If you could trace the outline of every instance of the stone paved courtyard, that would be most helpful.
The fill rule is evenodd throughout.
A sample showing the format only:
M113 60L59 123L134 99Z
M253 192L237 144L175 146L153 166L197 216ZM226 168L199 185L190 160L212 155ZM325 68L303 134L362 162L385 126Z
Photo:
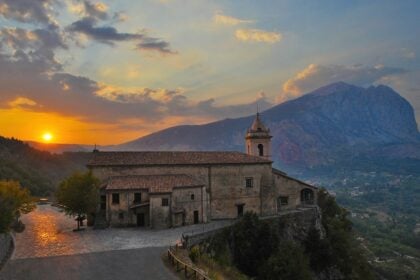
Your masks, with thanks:
M202 225L198 225L162 230L155 230L136 228L110 228L103 230L94 230L90 228L80 232L73 232L77 222L61 213L57 208L47 205L39 205L35 211L21 217L26 226L25 232L15 235L16 247L11 259L0 273L0 279L92 279L92 275L102 276L97 279L127 279L173 279L172 275L163 265L159 257L168 246L176 243L180 238L183 232L201 232L222 226L228 223L223 221Z

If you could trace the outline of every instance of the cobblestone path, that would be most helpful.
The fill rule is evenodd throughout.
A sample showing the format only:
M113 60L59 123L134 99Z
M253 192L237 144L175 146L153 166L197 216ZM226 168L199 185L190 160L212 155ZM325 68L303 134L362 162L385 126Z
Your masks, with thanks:
M180 238L183 232L200 232L210 230L222 226L228 222L221 221L203 225L196 225L172 229L158 230L135 228L110 228L103 230L94 230L90 228L79 232L72 232L76 225L74 219L67 217L56 208L49 205L39 205L36 210L21 217L26 227L24 232L15 235L16 247L11 259L0 273L0 279L116 279L174 279L172 274L162 264L160 256L168 246L176 243Z
M72 232L76 225L75 221L62 213L57 208L47 205L39 205L35 211L22 217L22 221L26 226L25 232L15 235L16 247L12 259L16 259L40 257L68 255L116 250L135 249L149 247L159 247L173 245L179 240L183 232L200 231L206 230L218 226L223 225L223 221L215 222L210 224L198 225L161 230L156 230L137 228L110 228L103 230L94 230L90 228L79 232Z

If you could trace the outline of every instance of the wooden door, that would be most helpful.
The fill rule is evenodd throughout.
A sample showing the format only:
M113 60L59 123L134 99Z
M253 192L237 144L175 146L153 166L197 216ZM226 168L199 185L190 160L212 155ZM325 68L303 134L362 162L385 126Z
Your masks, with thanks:
M142 227L146 226L145 225L145 214L143 213L137 213L137 226Z
M194 211L194 224L198 224L199 222L199 211Z

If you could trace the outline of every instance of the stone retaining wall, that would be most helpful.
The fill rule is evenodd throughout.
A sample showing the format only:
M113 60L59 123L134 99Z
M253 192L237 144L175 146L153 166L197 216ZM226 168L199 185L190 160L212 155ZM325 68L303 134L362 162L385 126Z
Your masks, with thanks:
M274 222L278 222L280 226L280 236L286 240L292 240L303 241L306 237L310 229L314 227L320 232L321 238L324 238L325 234L324 230L321 224L321 219L320 210L315 206L312 207L302 208L286 211L274 216L264 217L259 218L263 220L270 220ZM182 244L184 248L190 248L195 245L200 243L205 240L220 232L224 229L231 226L235 223L234 219L230 224L219 228L203 232L185 233L182 237Z
M314 227L319 231L321 239L325 237L325 231L322 225L321 219L322 221L320 210L316 207L310 207L306 208L301 208L284 214L280 214L278 218L275 218L279 224L280 234L281 238L287 240L293 240L301 242L305 240L311 228Z
M12 253L14 248L14 244L12 236L8 233L4 234L0 234L0 271L10 257Z

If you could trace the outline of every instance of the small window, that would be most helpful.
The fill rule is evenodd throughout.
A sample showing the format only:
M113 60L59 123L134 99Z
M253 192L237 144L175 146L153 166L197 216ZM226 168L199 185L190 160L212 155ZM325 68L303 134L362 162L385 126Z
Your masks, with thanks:
M121 211L118 215L119 219L122 220L124 219L124 213L122 212Z
M112 196L112 204L119 204L120 200L119 197L119 193L113 193Z
M195 195L193 194L191 194L190 198L191 196L191 200L195 200Z
M137 193L135 193L134 196L134 203L140 203L141 201L141 193L139 192Z
M283 205L288 205L288 197L286 196L280 196L280 204Z
M169 206L169 199L167 198L162 198L162 206Z
M248 188L252 188L253 186L253 178L251 177L247 178L246 179L246 187Z

